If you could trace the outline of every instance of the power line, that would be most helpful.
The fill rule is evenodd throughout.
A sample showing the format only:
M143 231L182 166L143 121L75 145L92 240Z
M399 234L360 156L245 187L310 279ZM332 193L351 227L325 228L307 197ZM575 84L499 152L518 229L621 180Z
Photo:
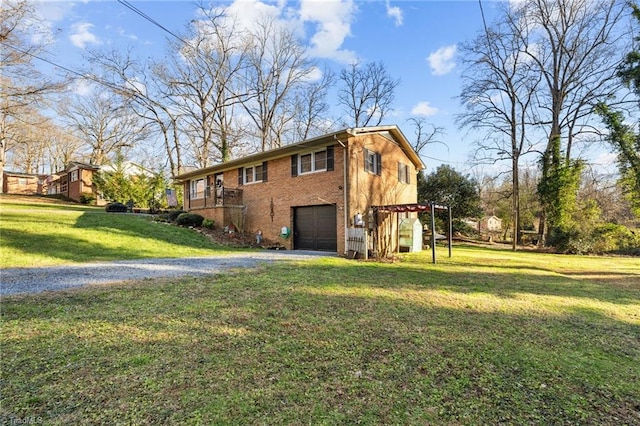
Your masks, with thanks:
M189 45L189 43L179 36L164 26L141 10L134 6L126 0L118 0L118 2L143 18L161 29L174 37L182 42L186 45Z
M84 79L90 80L94 82L107 87L111 89L119 92L128 91L125 87L121 87L102 79L98 78L93 75L89 74L84 74L44 58L32 53L16 47L1 41L0 42L2 45L18 52L29 56L33 58L41 61L80 77Z

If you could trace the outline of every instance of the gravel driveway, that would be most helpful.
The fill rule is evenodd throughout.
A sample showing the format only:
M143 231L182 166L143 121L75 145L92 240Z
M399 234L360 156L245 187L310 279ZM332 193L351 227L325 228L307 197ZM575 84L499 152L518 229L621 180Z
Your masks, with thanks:
M234 268L251 268L263 263L278 261L302 260L320 257L337 256L333 253L304 251L270 251L239 253L210 257L147 259L129 261L101 262L51 267L29 268L8 268L0 271L0 295L6 295L24 293L32 293L76 287L92 284L101 284L148 278L191 276L211 274Z

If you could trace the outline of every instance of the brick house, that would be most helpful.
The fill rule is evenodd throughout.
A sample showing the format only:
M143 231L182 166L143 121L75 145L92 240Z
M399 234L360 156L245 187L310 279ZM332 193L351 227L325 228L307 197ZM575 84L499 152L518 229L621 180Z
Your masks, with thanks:
M334 251L340 254L346 254L348 228L370 228L381 221L398 221L411 215L387 215L373 219L370 207L378 205L417 203L417 173L425 167L397 125L346 129L297 143L176 176L176 180L184 185L184 210L196 213L215 221L216 226L228 227L256 235L260 232L266 241L278 242L288 249ZM385 228L397 233L397 223Z
M3 171L2 193L10 194L33 195L41 195L45 193L46 176L35 174L7 171Z
M100 170L99 166L74 161L69 163L65 169L48 177L48 195L60 194L78 202L80 202L82 194L96 198L96 204L100 206L105 204L97 192L93 182L93 174Z

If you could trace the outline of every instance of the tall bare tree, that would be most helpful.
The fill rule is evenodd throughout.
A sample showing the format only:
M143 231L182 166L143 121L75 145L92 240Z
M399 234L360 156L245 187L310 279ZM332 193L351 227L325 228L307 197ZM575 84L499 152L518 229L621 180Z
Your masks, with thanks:
M177 108L172 108L170 93L162 78L162 68L152 63L141 63L134 58L131 49L124 52L111 51L90 51L88 58L93 70L99 70L101 75L95 75L96 79L107 82L107 88L117 93L131 103L132 109L140 118L149 123L150 137L152 141L160 139L168 163L170 174L173 177L183 171L183 151L178 120L180 116Z
M133 113L130 107L121 97L108 92L95 96L77 96L67 104L63 104L59 111L60 115L66 119L69 126L82 141L89 150L88 159L91 164L102 165L114 160L116 155L125 153L139 142L144 141L148 134L144 124L137 115Z
M542 242L546 228L545 220L551 228L566 228L571 221L570 217L575 208L574 204L582 162L573 160L573 149L576 142L595 130L591 120L599 102L613 97L621 87L621 80L614 78L631 37L625 26L626 11L624 3L613 0L592 1L588 0L527 0L513 5L515 10L510 15L513 28L519 28L524 21L527 31L519 33L533 71L542 76L542 85L538 91L537 114L548 139L541 160L542 175L539 189L542 205L542 217L540 231Z
M330 70L326 69L322 73L322 77L317 81L313 81L306 84L297 91L294 104L297 108L297 112L294 117L296 130L294 136L297 141L305 140L311 137L328 133L334 124L327 113L329 106L326 100L329 87L331 87L334 81L334 75Z
M485 70L480 76L471 71L461 97L469 109L460 122L470 127L495 126L496 121L505 138L487 138L482 146L495 153L488 157L511 158L513 171L517 171L516 160L530 148L535 149L527 140L545 140L540 147L542 176L539 188L542 206L541 227L541 242L546 217L555 228L566 223L575 207L574 202L582 163L573 159L575 144L586 139L588 135L596 130L591 120L598 101L612 97L621 86L614 78L628 34L623 26L624 18L623 5L613 0L596 1L584 0L526 0L501 4L503 9L498 23L486 28L484 33L464 50L472 54L472 65ZM495 95L496 83L502 88L501 96L489 97ZM488 88L494 90L491 95L486 95ZM486 77L495 78L495 82L489 81Z
M246 32L247 49L247 65L244 83L248 94L243 101L242 105L256 129L262 151L282 146L285 132L294 129L293 123L299 111L296 107L296 90L304 86L308 81L315 69L315 63L309 59L306 49L299 41L292 30L282 25L274 17L264 16L254 23L254 28Z
M376 126L382 123L385 117L391 110L395 95L395 90L400 81L391 77L382 62L372 62L364 65L353 63L348 67L341 70L339 78L340 85L338 95L338 104L343 107L350 120L343 123L348 126L361 127L372 125Z
M479 129L483 130L483 136L475 141L476 147L475 153L476 161L493 163L506 159L510 160L511 188L512 192L511 197L512 249L516 251L520 229L520 201L519 180L520 158L533 150L534 146L527 137L527 130L533 123L533 108L540 82L539 75L531 72L529 61L525 51L522 33L526 31L526 21L508 15L503 22L498 22L491 28L485 25L484 31L477 36L475 40L461 46L461 56L467 66L463 74L463 86L459 97L466 110L457 117L458 124L475 132Z
M29 116L20 114L21 110L26 107L32 108L43 101L46 94L61 90L62 84L41 73L34 65L34 58L45 53L48 39L42 29L32 7L27 0L5 0L0 5L0 148L0 182L2 180L6 159L6 153L12 141L12 136L18 136L18 132L11 130L17 124L28 122ZM33 37L40 34L43 37Z

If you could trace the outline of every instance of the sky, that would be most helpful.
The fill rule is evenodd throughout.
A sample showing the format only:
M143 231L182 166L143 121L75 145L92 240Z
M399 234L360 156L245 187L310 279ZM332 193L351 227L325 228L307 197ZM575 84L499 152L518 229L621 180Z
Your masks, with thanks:
M309 48L311 56L337 71L356 59L359 63L383 62L392 78L400 79L392 112L382 124L397 124L409 139L413 139L413 128L407 121L410 117L423 118L426 123L443 128L445 133L438 138L445 144L430 144L421 154L429 174L442 164L447 164L465 174L472 172L469 160L473 145L473 133L456 128L455 117L463 110L456 97L460 94L462 66L459 51L460 44L473 39L483 27L479 1L453 0L446 1L338 0L265 1L253 0L210 2L231 8L244 20L263 12L275 14L295 27ZM71 69L82 68L82 55L88 48L132 49L142 57L161 58L165 53L166 41L170 34L132 11L119 1L41 1L36 3L37 12L56 36L51 51L52 61ZM193 1L131 1L132 4L169 31L179 34L196 15L196 7ZM487 22L495 17L497 2L484 0L482 4ZM77 92L87 90L78 85Z

